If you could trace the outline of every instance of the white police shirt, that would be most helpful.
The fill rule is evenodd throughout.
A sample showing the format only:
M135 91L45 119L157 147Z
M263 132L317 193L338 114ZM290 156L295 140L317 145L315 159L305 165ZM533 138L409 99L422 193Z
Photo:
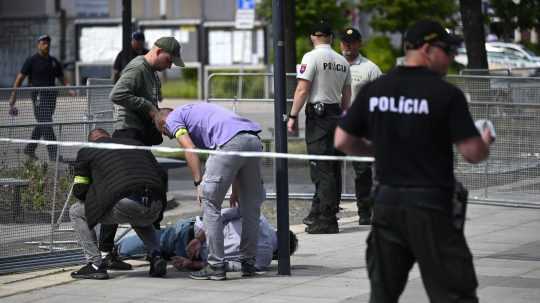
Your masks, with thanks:
M365 84L376 79L377 78L382 75L382 73L378 66L368 59L360 55L358 55L356 59L350 64L351 82L351 88L352 94L351 101L353 101L360 90Z
M311 88L308 102L313 103L340 104L343 87L351 84L351 76L348 63L345 58L333 50L329 44L321 44L316 46L313 50L305 54L298 69L297 78L307 80L311 82Z

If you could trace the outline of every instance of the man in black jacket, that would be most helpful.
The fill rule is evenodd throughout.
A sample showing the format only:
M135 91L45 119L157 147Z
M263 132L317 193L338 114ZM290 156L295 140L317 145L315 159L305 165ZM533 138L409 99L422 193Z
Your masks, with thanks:
M166 200L166 185L167 177L150 151L131 149L122 149L118 150L94 148L83 148L78 152L75 173L74 195L80 200L70 208L70 217L88 262L85 266L70 274L74 278L97 279L108 279L108 274L97 245L96 235L94 228L97 223L111 224L130 223L143 241L149 252L150 260L150 276L157 277L165 277L167 263L161 255L158 235L152 223L161 220ZM100 143L113 143L131 145L142 145L138 141L122 138L112 138L104 129L94 129L89 136L89 141Z

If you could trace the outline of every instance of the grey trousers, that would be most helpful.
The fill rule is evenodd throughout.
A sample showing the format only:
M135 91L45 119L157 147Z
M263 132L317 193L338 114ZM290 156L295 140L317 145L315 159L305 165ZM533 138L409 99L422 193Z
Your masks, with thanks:
M209 252L208 257L208 263L213 266L220 267L225 266L224 257L224 246L223 225L221 215L221 209L224 197L236 177L239 183L239 207L242 218L242 230L240 248L240 260L254 265L258 238L260 207L266 196L261 173L260 158L243 157L231 155L211 155L207 160L202 184L203 221L205 225ZM262 145L259 138L253 134L240 133L219 149L225 151L262 151Z
M162 208L162 203L158 201L153 202L150 207L146 207L139 203L128 198L124 198L116 203L112 209L99 220L99 223L110 224L130 223L133 228L141 239L150 253L160 252L159 240L159 236L152 224L158 217ZM101 257L101 253L98 248L97 243L96 233L94 229L90 229L87 223L84 206L80 201L71 206L69 213L72 224L79 238L79 242L85 254L87 261L96 264L98 267L102 262Z

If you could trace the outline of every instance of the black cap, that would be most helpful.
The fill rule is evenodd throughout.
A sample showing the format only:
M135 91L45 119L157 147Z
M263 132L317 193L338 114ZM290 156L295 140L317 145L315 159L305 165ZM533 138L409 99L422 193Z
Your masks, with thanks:
M425 43L429 43L437 41L440 41L450 46L457 46L462 43L462 39L454 35L450 34L445 30L441 24L435 21L427 20L421 20L414 24L406 33L404 38L406 47L410 49L418 48Z
M143 33L144 32L138 31L136 31L132 33L132 40L141 41L145 41L145 37Z
M37 41L39 42L42 41L47 40L49 42L51 41L51 37L49 35L45 34L44 34L40 36L39 36Z
M350 42L357 41L361 42L362 41L362 37L360 33L357 29L350 27L346 28L340 33L340 39L345 42Z
M329 36L333 35L332 29L330 25L324 20L319 20L312 26L312 30L310 34L316 36Z

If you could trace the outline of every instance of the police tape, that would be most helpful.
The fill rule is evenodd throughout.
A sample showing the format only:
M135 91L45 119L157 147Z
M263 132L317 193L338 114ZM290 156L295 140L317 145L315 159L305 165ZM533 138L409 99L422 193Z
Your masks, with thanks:
M27 144L31 143L43 145L54 145L68 147L83 147L115 150L128 149L144 150L167 153L182 152L188 152L200 154L219 155L231 155L245 157L276 158L298 160L338 161L365 162L374 162L374 157L354 156L341 156L319 155L297 154L270 152L233 151L196 149L173 147L149 146L125 145L126 144L108 143L82 142L74 141L58 141L38 140L24 139L0 138L0 142Z

